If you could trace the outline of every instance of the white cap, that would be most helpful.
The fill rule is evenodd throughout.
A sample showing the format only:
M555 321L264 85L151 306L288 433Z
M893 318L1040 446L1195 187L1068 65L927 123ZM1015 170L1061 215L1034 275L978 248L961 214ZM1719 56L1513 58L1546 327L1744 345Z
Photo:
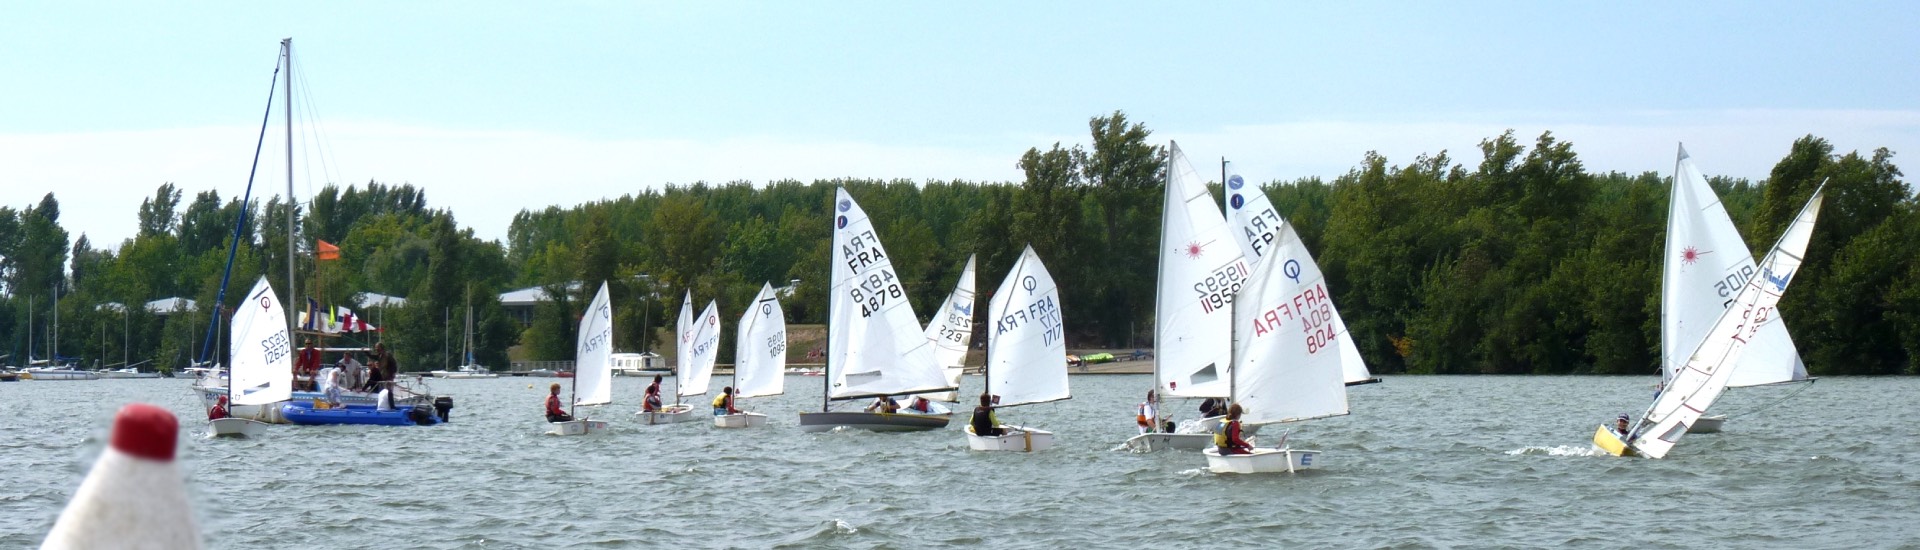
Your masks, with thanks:
M200 549L199 530L192 514L181 473L173 462L178 434L178 419L170 412L155 406L135 403L123 407L116 416L109 448L100 456L42 544L41 549L93 548L160 549Z

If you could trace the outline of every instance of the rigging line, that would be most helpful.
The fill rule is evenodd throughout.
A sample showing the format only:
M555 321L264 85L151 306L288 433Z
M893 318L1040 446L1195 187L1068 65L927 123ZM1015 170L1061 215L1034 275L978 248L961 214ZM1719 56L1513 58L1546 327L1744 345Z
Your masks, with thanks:
M308 121L302 132L311 136L311 144L319 159L321 174L326 183L339 183L342 171L337 167L337 155L331 153L330 139L327 134L317 101L305 73L308 69L300 59L295 59L298 70L295 74L301 85L298 90L303 101L301 107ZM313 194L312 175L312 163L309 162L307 192L310 198Z

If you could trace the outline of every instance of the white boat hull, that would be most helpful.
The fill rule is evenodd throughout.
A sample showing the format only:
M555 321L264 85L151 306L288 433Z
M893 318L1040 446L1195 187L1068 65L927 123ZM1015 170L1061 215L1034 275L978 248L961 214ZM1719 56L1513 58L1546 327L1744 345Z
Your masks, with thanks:
M1006 431L1005 435L990 437L976 435L973 428L970 424L965 430L970 451L1005 451L1028 452L1041 451L1051 447L1054 441L1054 436L1052 432L1020 426L1003 425L998 426Z
M243 418L228 417L209 421L209 434L215 437L231 437L254 438L264 435L268 424L264 422Z
M42 371L29 371L33 380L44 381L63 381L96 380L100 378L98 374L88 371L64 370L46 370Z
M579 419L565 422L548 422L547 434L552 435L571 436L597 434L608 431L610 427L609 422L589 419Z
M1301 470L1318 468L1320 460L1320 451L1287 449L1257 448L1248 454L1221 455L1216 447L1202 451L1207 458L1209 471L1218 474L1292 473Z
M1126 441L1126 445L1129 450L1136 452L1152 452L1169 449L1194 450L1203 450L1213 446L1213 435L1205 433L1190 434L1176 433L1150 433L1138 435Z
M1728 418L1724 415L1715 415L1713 416L1702 416L1697 419L1694 424L1690 425L1686 431L1688 433L1720 433L1724 424Z
M800 414L800 424L803 432L814 433L831 431L837 428L859 429L880 432L926 431L946 428L951 419L951 414L874 413L860 412L818 412Z
M673 424L693 421L698 418L694 413L694 406L686 404L667 405L660 410L651 412L643 411L635 413L643 425Z
M767 416L759 413L740 413L734 414L714 416L713 423L715 428L751 428L764 426L767 420Z

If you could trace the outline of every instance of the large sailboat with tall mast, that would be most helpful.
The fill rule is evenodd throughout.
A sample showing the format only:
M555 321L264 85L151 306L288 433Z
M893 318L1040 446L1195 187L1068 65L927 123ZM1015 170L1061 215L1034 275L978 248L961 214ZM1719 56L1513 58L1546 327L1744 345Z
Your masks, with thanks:
M834 232L828 326L828 349L821 411L800 414L801 428L808 432L821 432L843 427L879 431L923 431L943 428L950 422L951 414L916 414L908 412L875 412L833 411L833 402L956 390L933 357L931 344L912 309L905 290L867 215L843 188L839 188L832 209Z

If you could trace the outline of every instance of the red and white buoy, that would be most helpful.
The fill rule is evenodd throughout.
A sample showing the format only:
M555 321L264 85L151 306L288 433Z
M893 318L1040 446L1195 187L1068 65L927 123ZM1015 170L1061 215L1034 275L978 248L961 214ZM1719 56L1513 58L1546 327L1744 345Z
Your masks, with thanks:
M192 514L182 475L174 462L178 433L178 420L171 412L155 406L135 403L125 406L116 414L109 448L100 456L42 544L41 549L119 548L196 549L201 547L199 531Z

